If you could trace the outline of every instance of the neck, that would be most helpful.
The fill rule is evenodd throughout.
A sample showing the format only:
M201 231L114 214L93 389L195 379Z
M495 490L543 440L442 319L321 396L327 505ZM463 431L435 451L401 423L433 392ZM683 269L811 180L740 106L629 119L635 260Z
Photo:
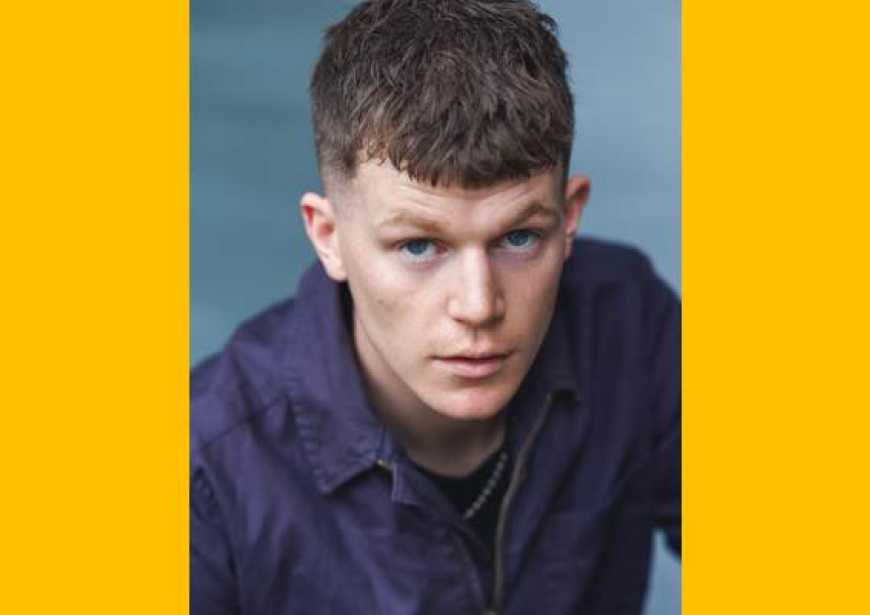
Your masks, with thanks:
M387 404L376 402L376 410L392 434L396 437L412 460L425 468L441 475L460 477L471 473L502 445L505 435L503 414L484 421L458 421L444 417L427 408L412 408L408 411L394 408Z
M414 462L433 472L447 476L463 476L469 474L502 445L505 433L503 413L486 420L462 420L451 418L434 410L421 400L379 357L376 350L366 345L359 328L354 326L354 336L357 358L366 386L368 395L378 416Z

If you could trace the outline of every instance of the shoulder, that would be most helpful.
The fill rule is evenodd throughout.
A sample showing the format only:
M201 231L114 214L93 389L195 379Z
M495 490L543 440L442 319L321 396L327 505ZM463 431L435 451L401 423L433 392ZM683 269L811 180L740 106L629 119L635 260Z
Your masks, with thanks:
M294 307L294 299L287 299L268 308L241 324L221 350L197 364L190 372L190 432L192 453L229 433L241 428L282 401L281 373L288 340L288 330Z
M588 329L614 343L620 340L633 346L648 347L660 338L662 331L679 334L680 300L674 291L655 271L649 258L636 248L618 243L595 239L579 238L574 243L572 253L564 268L560 293L560 304L576 317L582 316Z
M574 242L572 253L566 264L564 276L569 283L588 284L646 284L654 274L649 258L635 247L615 242L586 238L577 238Z
M678 302L676 294L656 273L649 258L637 248L620 243L588 238L577 238L574 242L572 252L564 267L561 283L561 295L564 300L592 299L629 304L643 311L654 308L652 304Z

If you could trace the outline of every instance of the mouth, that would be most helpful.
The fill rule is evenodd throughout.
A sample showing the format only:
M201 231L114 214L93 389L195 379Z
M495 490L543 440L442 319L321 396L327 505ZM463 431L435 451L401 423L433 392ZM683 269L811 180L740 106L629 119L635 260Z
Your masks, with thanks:
M511 353L469 353L464 354L434 357L434 361L437 366L454 376L469 379L482 379L492 376L502 369Z

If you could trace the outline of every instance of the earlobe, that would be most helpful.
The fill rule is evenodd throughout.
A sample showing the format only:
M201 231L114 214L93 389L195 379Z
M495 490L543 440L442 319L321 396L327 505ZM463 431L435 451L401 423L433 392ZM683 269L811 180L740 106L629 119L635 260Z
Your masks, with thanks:
M332 204L328 199L314 193L305 193L300 200L300 209L306 232L319 259L323 265L328 275L334 280L340 282L347 278L340 249L339 235L335 212Z
M565 187L565 226L564 224L565 256L566 259L570 256L574 240L579 224L580 217L588 199L591 187L590 181L588 177L580 175L569 177Z

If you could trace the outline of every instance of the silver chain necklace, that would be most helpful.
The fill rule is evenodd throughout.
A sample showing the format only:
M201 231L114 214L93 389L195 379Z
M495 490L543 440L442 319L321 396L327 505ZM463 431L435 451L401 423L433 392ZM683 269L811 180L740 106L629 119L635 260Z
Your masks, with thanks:
M502 450L499 455L497 463L487 482L472 504L462 513L465 520L470 520L479 512L489 499L497 486L507 464L508 455L506 450Z

